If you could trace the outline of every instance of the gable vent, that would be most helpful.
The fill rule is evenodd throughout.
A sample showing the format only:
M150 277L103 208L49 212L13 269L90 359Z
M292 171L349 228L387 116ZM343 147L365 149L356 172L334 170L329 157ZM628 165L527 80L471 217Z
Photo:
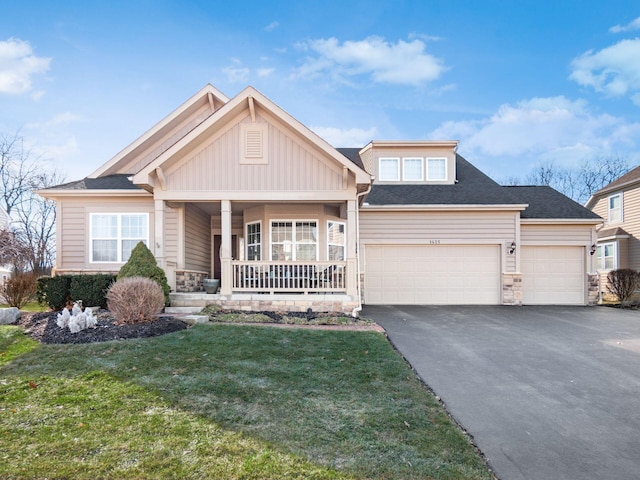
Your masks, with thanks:
M263 155L263 143L262 130L252 129L248 129L246 132L246 136L245 140L246 144L245 153L246 158L261 158Z
M267 124L242 124L240 132L240 150L241 154L240 161L241 164L264 164L268 163L267 154Z

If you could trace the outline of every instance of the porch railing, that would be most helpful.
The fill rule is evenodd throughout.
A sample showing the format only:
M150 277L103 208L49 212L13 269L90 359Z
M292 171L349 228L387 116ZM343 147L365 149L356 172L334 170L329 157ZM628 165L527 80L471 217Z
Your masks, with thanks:
M267 261L232 261L233 285L232 290L239 292L266 292L270 293L279 292L313 293L330 292L346 292L346 262L289 262Z

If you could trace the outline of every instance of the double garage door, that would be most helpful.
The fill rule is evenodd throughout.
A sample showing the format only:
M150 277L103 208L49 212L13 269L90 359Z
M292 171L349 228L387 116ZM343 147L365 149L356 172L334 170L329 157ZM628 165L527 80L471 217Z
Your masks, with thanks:
M439 304L448 305L463 304L501 304L501 251L499 245L365 245L365 304ZM585 275L584 270L584 248L571 246L523 246L521 252L523 304L584 304Z

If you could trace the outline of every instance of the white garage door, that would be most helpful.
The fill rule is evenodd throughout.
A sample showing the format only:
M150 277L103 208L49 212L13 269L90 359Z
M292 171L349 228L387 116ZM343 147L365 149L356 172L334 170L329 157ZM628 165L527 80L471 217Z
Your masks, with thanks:
M498 245L365 245L365 304L497 304L501 303L500 292L500 250Z
M523 299L523 304L585 304L585 298L584 247L560 246L523 246L521 250L521 264Z

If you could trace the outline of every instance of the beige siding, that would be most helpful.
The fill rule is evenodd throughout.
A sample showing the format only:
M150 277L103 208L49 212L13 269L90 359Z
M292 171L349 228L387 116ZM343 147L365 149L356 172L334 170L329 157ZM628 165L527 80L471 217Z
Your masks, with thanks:
M214 136L206 143L197 148L183 161L178 163L166 172L167 190L190 191L277 191L281 190L308 191L334 191L343 189L342 168L331 159L324 158L320 151L265 114L257 117L257 122L267 122L268 163L264 165L248 165L240 163L240 124L238 123ZM242 122L251 121L248 117Z
M521 242L529 242L543 244L563 243L568 244L572 243L591 244L594 238L593 233L595 228L590 225L544 225L546 224L535 225L521 224Z
M365 245L364 251L366 256L366 244L509 244L516 239L517 214L512 212L372 212L360 211L360 242ZM505 254L505 264L504 268L506 272L515 271L515 256Z
M376 146L367 152L367 171L377 178L376 184L395 183L399 182L385 182L380 180L379 169L379 160L381 157L388 158L399 158L401 171L400 176L400 182L402 182L402 159L411 157L428 158L447 158L447 181L426 181L426 161L423 166L425 179L421 182L409 182L412 183L429 183L450 184L454 183L456 177L455 172L455 161L456 155L452 147L439 147L435 146L415 147L384 147Z
M165 213L165 257L168 262L173 262L177 264L178 260L178 247L179 237L178 233L179 225L179 210L173 208L167 207Z
M211 263L211 239L210 216L193 205L187 204L185 212L185 268L189 270L209 271Z
M154 227L154 202L150 198L130 197L109 198L99 197L82 197L84 198L59 200L61 217L58 221L58 227L61 231L61 244L57 245L57 257L56 264L57 270L72 270L77 271L90 270L117 271L122 264L90 263L90 213L149 213L149 236L151 241L153 237ZM150 241L150 248L154 251L154 242Z

